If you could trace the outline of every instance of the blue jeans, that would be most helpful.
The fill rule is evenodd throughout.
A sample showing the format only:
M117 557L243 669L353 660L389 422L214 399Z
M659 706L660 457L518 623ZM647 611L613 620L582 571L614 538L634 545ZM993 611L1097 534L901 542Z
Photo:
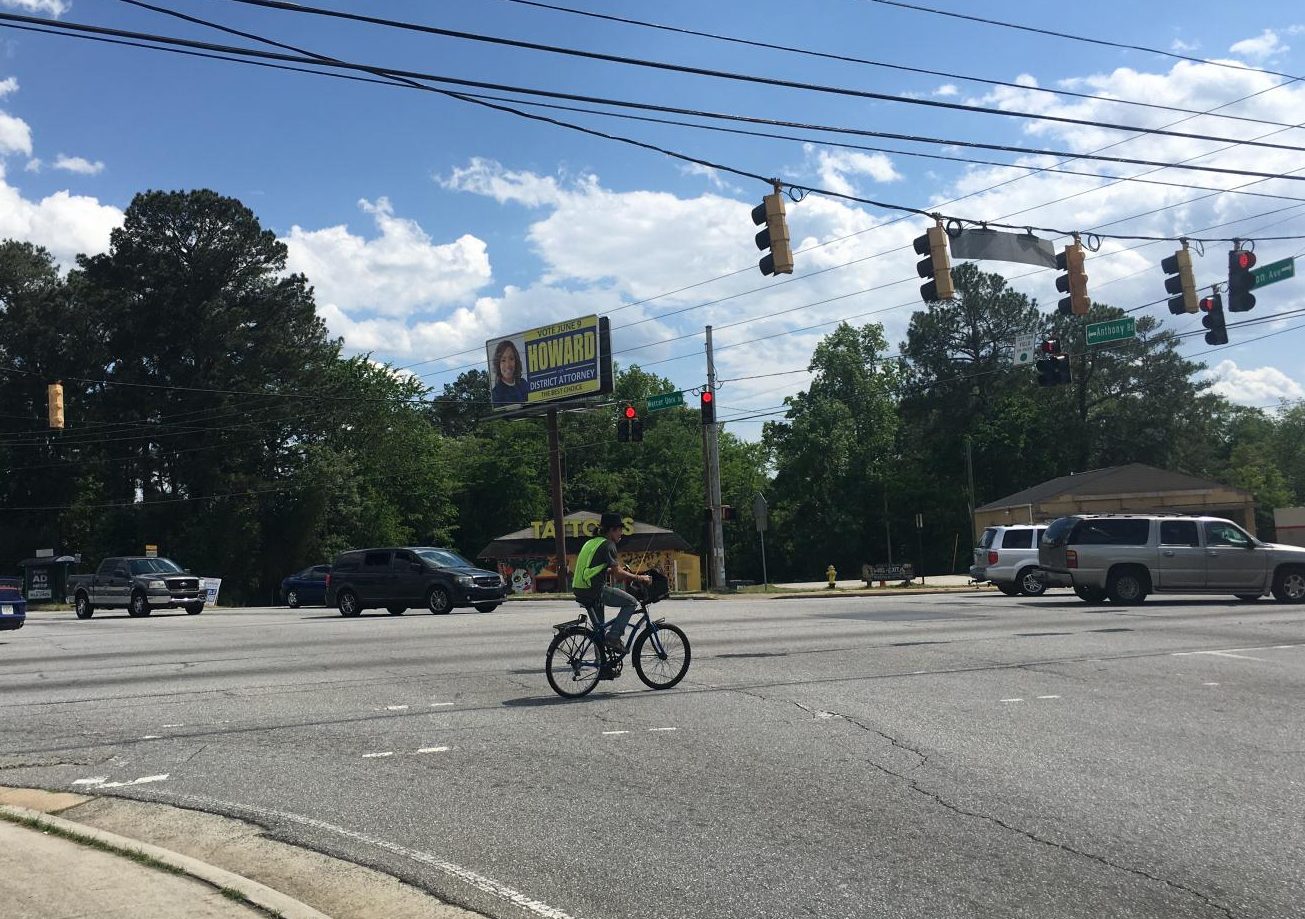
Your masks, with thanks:
M603 606L617 606L621 609L614 619L606 625L605 637L615 636L621 638L633 615L638 607L638 603L633 596L623 590L606 584L602 589L601 598Z

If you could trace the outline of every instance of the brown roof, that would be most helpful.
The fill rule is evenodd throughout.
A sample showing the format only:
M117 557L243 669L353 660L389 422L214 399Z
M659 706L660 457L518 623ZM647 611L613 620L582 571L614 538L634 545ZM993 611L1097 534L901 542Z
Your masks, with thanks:
M1166 470L1140 463L1134 463L1121 466L1109 467L1056 478L981 506L976 511L994 510L1040 503L1050 499L1065 496L1090 496L1219 490L1250 496L1245 490L1213 481Z

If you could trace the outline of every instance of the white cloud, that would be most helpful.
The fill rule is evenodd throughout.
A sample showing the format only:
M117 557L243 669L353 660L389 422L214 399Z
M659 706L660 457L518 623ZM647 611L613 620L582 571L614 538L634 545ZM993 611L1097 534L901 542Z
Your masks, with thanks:
M19 190L4 181L4 168L0 165L0 239L11 238L30 242L45 247L64 265L70 265L77 254L97 254L108 250L110 230L122 224L123 214L117 208L101 204L96 198L71 194L66 190L56 192L38 201L30 201L24 198Z
M948 83L940 86L932 92L934 96L943 97L953 97L959 95L960 91L956 85Z
M33 158L28 160L24 168L25 171L33 173L39 173L42 169L44 165L43 161L39 158Z
M104 163L100 161L91 162L81 157L70 157L63 154L59 154L53 164L53 168L83 175L96 175L103 171Z
M71 7L71 3L66 0L0 0L0 5L18 9L31 13L42 13L57 17L68 11Z
M849 176L866 176L877 182L889 182L901 180L902 176L898 173L889 157L880 153L871 154L852 151L832 151L818 148L808 143L804 149L809 157L814 154L816 171L821 187L845 195L858 195L858 189Z
M19 87L16 77L9 77L0 81L0 97L17 91Z
M537 207L558 203L564 198L557 181L551 177L544 177L528 172L505 170L497 161L476 157L471 160L468 166L455 168L447 178L435 177L436 181L447 189L469 192L491 197L500 203L514 202L529 207Z
M1275 367L1267 366L1251 369L1240 368L1233 360L1224 360L1203 374L1207 378L1215 381L1210 390L1237 403L1260 405L1282 399L1291 400L1305 398L1305 386Z
M1200 49L1200 41L1186 41L1176 37L1171 44L1170 50L1177 53L1189 54Z
M22 119L4 112L0 112L0 156L16 153L31 156L33 150L30 126Z
M414 220L396 217L391 203L383 197L376 202L360 201L357 205L372 218L379 235L370 239L354 234L342 225L311 231L295 225L284 240L289 249L288 268L306 274L317 290L317 300L345 313L371 312L385 316L407 316L467 302L492 279L485 242L466 234L450 243L436 244Z
M1289 46L1283 44L1275 32L1270 29L1265 29L1261 35L1236 42L1229 49L1230 53L1260 61L1285 52L1289 50Z

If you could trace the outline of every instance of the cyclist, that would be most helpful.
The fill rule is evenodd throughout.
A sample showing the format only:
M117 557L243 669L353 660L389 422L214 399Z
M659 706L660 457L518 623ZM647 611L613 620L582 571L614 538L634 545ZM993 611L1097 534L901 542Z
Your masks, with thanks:
M618 653L624 650L623 634L638 605L635 597L609 583L609 578L651 584L651 577L636 574L620 562L616 546L624 534L624 521L620 514L608 512L601 515L598 534L585 542L577 557L576 569L572 584L574 594L579 601L596 614L595 628L601 630L604 606L620 606L619 614L606 627L604 642L608 649Z

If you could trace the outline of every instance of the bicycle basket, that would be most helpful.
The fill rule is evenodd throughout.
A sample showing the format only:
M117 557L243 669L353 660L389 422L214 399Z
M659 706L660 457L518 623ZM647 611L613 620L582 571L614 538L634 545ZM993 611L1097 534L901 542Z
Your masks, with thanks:
M653 580L647 585L637 583L630 585L635 596L645 604L651 604L667 598L670 592L669 581L661 571L656 569L650 569L641 573L648 576Z

